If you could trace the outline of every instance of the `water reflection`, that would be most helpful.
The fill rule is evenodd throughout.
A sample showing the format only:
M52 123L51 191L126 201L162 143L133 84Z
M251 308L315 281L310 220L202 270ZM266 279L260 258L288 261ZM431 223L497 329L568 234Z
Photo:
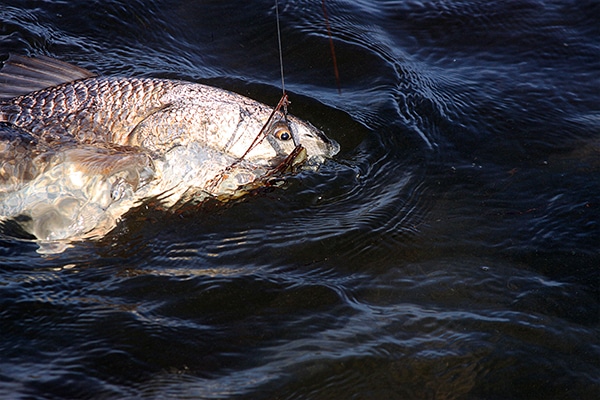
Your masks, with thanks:
M328 2L342 82L342 96L337 95L320 5L309 0L283 3L284 57L293 113L309 120L341 144L342 152L317 173L303 173L287 180L285 187L261 192L224 207L190 208L173 215L145 204L127 215L111 234L99 241L79 243L59 256L41 258L32 244L5 236L0 243L0 282L3 383L0 396L106 397L315 398L593 398L598 390L598 286L597 127L597 6L589 0L561 6L527 2ZM280 95L272 4L185 2L167 7L159 0L138 7L137 3L16 5L8 3L1 13L0 40L7 52L51 54L105 73L156 76L209 82L272 104Z

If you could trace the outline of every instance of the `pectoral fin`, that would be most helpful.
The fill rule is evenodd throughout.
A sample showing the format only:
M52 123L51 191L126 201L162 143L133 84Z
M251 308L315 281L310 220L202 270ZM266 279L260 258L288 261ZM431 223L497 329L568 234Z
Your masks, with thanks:
M16 190L25 183L30 181L43 172L49 161L53 157L54 153L46 144L40 143L36 137L25 130L9 124L0 123L0 194Z
M88 146L69 146L69 148L49 151L44 167L37 169L37 176L30 176L30 180L21 182L13 191L0 192L0 217L17 219L26 231L43 240L81 239L92 236L102 236L114 227L119 217L135 202L137 190L155 177L154 165L149 155L137 149Z

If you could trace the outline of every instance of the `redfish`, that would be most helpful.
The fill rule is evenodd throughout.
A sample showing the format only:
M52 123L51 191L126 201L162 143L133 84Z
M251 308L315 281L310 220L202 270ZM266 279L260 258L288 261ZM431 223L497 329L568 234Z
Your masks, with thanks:
M101 237L113 229L125 212L149 199L158 199L167 208L189 199L215 198L224 200L246 193L242 188L256 187L285 163L316 167L339 152L339 145L309 123L241 95L218 88L185 81L149 78L99 76L87 70L47 57L31 58L11 55L0 71L0 220L15 220L42 245L42 252L60 252L73 241Z

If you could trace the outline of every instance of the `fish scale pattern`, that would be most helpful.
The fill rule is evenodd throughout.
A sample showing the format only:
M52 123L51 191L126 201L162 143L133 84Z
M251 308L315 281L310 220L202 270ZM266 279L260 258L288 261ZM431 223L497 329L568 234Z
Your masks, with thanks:
M137 78L94 77L42 90L23 96L18 97L0 106L0 111L3 120L35 134L49 142L64 142L72 140L87 143L109 142L122 144L126 137L135 127L140 122L152 112L163 106L160 99L172 85L160 79Z

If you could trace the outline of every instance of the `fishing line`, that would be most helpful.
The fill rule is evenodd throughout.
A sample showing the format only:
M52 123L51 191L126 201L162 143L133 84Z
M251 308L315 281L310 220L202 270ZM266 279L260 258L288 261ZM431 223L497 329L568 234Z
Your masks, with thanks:
M209 190L214 188L222 182L230 171L245 159L252 149L256 147L266 136L273 125L273 120L276 114L280 112L283 114L283 119L290 130L295 147L291 153L275 168L266 175L272 175L277 172L284 170L286 166L293 166L293 161L304 149L300 143L296 133L291 128L287 120L288 111L287 107L289 103L288 96L285 89L284 71L282 49L279 9L279 1L275 0L276 20L277 33L282 91L282 96L279 102L272 112L267 120L254 140L247 149L244 154L225 168L211 180L207 186Z
M322 9L324 16L327 31L328 35L334 70L334 71L338 92L341 96L341 89L339 73L335 51L333 39L331 31L331 27L329 22L329 18L326 5L324 0L322 0Z
M288 112L287 107L289 103L285 87L283 55L282 47L281 30L280 23L279 4L278 0L275 0L276 20L277 33L279 56L281 77L282 93L282 97L280 103L283 109L283 117L285 121L289 128L294 143L296 147L301 146L298 135L291 127L287 120Z
M277 33L278 43L279 56L280 66L281 77L282 93L283 96L286 96L284 76L284 70L282 50L281 30L280 26L279 5L278 0L275 0L276 18ZM285 109L287 115L287 107L283 108Z
M258 134L242 156L235 160L212 179L208 183L207 188L212 189L222 182L226 176L228 172L241 163L250 152L254 148L266 137L267 133L266 131L272 127L274 118L277 113L281 112L281 108L285 107L288 102L287 94L284 93L277 106L273 110ZM294 150L293 154L297 154L296 151L301 150L302 146L298 145ZM291 153L283 162L287 162L292 155Z

